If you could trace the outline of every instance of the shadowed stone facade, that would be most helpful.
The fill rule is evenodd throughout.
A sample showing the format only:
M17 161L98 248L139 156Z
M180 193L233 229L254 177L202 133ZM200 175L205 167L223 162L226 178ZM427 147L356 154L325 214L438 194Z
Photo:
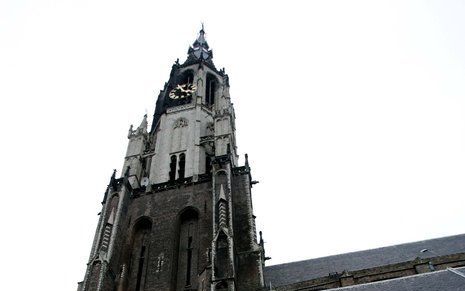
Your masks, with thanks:
M150 131L146 115L135 130L131 124L128 134L128 145L121 174L118 178L115 171L111 177L103 198L101 211L84 278L78 285L78 291L196 291L309 290L465 290L465 276L462 272L465 265L465 235L437 239L266 267L263 238L257 239L251 193L253 182L247 156L243 166L238 164L234 108L229 93L229 78L224 69L217 70L212 60L213 54L208 45L203 27L189 51L185 63L174 62L168 81L158 95Z

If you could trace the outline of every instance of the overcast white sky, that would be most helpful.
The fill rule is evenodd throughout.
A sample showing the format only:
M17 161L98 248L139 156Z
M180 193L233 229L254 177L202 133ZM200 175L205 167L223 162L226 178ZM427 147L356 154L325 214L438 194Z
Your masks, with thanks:
M231 94L236 108L239 152L249 154L254 178L261 182L252 189L258 228L264 231L267 252L273 264L465 232L465 1L236 1L233 6L224 1L117 1L48 1L0 0L0 112L2 165L0 169L2 184L0 210L2 265L2 290L73 290L83 277L100 208L100 202L113 168L121 169L127 143L126 134L131 123L138 124L144 113L153 114L156 95L168 78L172 63L179 57L182 62L203 21L217 68L225 67L231 82Z

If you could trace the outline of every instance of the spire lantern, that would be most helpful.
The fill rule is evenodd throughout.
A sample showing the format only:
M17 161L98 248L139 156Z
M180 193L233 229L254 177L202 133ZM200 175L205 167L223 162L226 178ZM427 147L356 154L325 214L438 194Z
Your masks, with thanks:
M205 38L205 33L204 28L202 23L202 27L197 38L189 49L188 52L188 59L190 58L194 58L198 60L210 60L213 56L212 52L209 48L208 44Z

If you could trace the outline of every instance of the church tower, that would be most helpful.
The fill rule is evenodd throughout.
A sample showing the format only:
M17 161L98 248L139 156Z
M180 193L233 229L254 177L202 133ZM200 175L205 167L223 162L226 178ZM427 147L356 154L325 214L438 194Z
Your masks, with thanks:
M246 155L244 166L239 166L235 133L235 115L229 92L229 79L224 69L217 70L212 60L213 55L205 39L205 33L202 27L197 38L188 51L188 57L184 63L175 61L168 80L159 94L150 131L146 115L137 128L130 127L128 134L128 145L120 178L113 173L103 198L101 211L84 279L78 286L78 291L171 291L260 290L264 287L263 276L264 256L263 241L257 242L251 195L252 181L250 169Z

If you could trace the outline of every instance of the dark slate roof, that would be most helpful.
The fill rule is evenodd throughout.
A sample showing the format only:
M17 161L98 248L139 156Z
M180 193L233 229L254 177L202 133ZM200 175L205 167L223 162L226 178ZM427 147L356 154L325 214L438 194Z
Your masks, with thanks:
M365 284L333 289L331 290L340 291L387 291L385 290L394 291L465 291L465 277L462 277L458 272L465 276L465 268L452 269L456 272L450 270L445 270L417 275L399 278L388 280Z
M453 254L465 252L465 234L452 236L386 247L337 255L271 266L265 267L265 279L267 284L272 283L272 286L281 286L327 276L331 273L342 273L344 270L349 271L354 271L386 265L410 261L418 257L425 258ZM423 252L420 251L425 249L429 251Z
M216 71L215 67L212 60L213 56L213 52L210 49L208 44L205 38L205 32L202 25L202 28L199 33L198 37L193 44L188 50L188 57L182 66L186 66L201 62L203 62L211 67Z

